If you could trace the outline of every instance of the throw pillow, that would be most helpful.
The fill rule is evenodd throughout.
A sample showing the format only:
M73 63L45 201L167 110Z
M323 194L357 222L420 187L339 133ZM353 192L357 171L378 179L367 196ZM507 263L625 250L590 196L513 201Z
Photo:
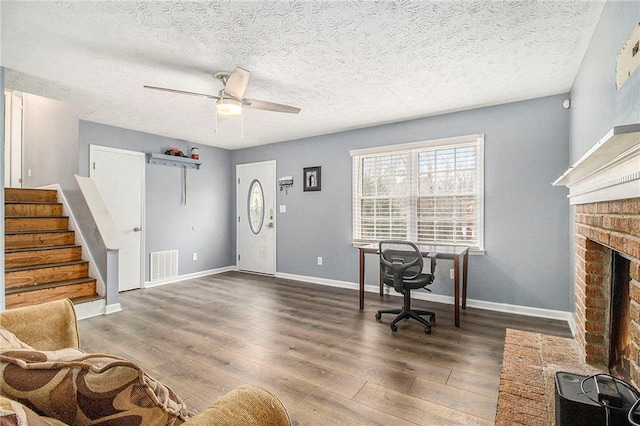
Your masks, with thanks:
M21 341L10 331L5 328L0 326L0 350L3 349L33 349L28 345Z
M56 351L41 351L22 349L6 349L0 352L0 390L2 394L23 403L41 415L52 417L71 425L178 425L192 416L187 410L182 400L169 388L151 378L135 364L117 357L103 354L87 354L77 349L69 348Z
M49 426L51 425L31 410L23 405L0 395L0 425L5 426Z

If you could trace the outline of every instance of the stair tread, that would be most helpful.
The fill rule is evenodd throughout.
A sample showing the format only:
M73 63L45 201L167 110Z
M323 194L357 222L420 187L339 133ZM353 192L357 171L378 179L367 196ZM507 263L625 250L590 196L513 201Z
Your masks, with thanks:
M54 201L24 201L8 200L4 202L6 203L4 204L20 204L39 205L62 205L62 203Z
M68 216L60 215L49 215L45 216L5 216L5 219L29 219L33 220L48 219L66 219L70 218Z
M55 230L36 230L14 231L5 231L5 235L16 235L21 234L19 235L31 234L52 233L69 233L74 232L74 231L66 229L59 229Z
M5 201L20 201L24 200L31 201L48 201L53 202L57 201L57 190L53 189L20 188L5 188Z
M87 283L92 281L96 281L96 279L91 277L87 277L83 278L41 284L37 284L25 287L5 288L5 294L8 295L12 294L25 293L33 291L46 289L66 286L78 284Z
M31 247L11 249L5 249L5 254L12 253L16 253L34 251L41 251L61 249L65 249L81 247L80 245L58 245L54 246L37 247Z
M61 263L45 264L32 266L15 268L10 268L5 270L5 273L16 272L31 270L50 268L55 267L70 266L74 265L85 264L89 262L81 259L80 261L60 262Z
M74 305L105 299L105 297L97 294L96 295L90 296L83 296L70 298Z

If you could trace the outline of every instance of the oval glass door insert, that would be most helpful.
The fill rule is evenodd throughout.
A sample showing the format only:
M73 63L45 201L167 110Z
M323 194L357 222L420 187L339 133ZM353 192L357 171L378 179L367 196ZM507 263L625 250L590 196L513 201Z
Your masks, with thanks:
M249 186L248 203L248 215L250 228L253 234L258 235L262 228L264 219L264 196L262 187L260 183L257 179L254 179Z

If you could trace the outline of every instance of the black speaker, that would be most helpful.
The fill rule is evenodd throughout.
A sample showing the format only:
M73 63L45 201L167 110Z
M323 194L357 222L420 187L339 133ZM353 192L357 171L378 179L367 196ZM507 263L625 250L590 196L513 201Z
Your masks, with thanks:
M602 387L613 382L611 378L603 377L609 382L599 382L600 386L596 385L596 378L564 372L556 372L555 377L556 384L555 403L556 426L606 426L631 426L627 419L628 411L637 399L633 391L618 380L613 386L616 391L616 399L615 404L621 407L610 406L606 408L596 401L602 401L604 391ZM609 421L605 418L609 409ZM583 381L584 393L581 387ZM633 421L637 421L635 416Z

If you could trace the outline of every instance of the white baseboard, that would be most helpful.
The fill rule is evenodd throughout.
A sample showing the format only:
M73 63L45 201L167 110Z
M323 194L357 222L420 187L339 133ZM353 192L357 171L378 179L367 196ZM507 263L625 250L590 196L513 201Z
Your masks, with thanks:
M467 299L467 306L470 307L500 312L511 313L528 316L543 318L560 320L569 322L572 315L571 312L565 311L554 310L502 303L488 302L479 300Z
M574 335L575 322L572 327L573 320L573 316L571 312L562 311L508 304L504 303L489 302L480 300L467 299L467 306L475 308L542 318L554 319L567 321ZM358 290L359 284L349 282L283 273L276 273L276 277L286 279L336 287ZM451 296L441 295L424 292L413 292L412 297L417 299L453 305L455 299ZM365 285L365 292L374 293L378 293L380 288L376 285ZM389 292L389 287L384 290Z
M75 309L78 320L80 320L102 315L106 313L106 301L107 300L103 299L96 300L78 304L74 304L74 309Z
M121 304L119 303L115 303L117 304L106 305L105 308L105 312L104 312L106 315L111 314L117 312L119 312L123 310Z
M206 276L213 275L236 270L236 266L229 266L225 267L213 269L187 274L177 276L151 282L152 281L145 281L143 287L144 288L150 288L168 284L187 280Z
M296 274L281 273L277 272L275 275L276 278L289 279L287 280L299 281L330 286L335 287L345 288L352 289L358 289L358 285L350 282L334 280L327 279L315 277L295 275Z
M98 300L82 303L75 305L74 306L78 320L85 319L101 315L106 315L122 311L121 303L112 304L107 306L105 299Z

